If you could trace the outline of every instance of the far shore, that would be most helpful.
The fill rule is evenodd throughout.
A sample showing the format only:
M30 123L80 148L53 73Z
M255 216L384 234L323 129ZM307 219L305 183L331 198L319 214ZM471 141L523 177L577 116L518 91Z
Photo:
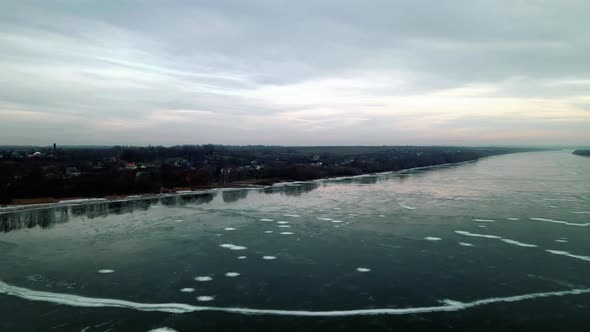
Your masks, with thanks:
M159 193L150 192L124 195L110 195L102 197L65 197L61 198L49 197L27 198L17 198L12 200L10 204L6 205L0 205L0 208L20 207L25 208L43 205L61 203L66 204L70 202L74 203L98 201L114 201L126 199L144 199L158 197L164 194L173 195L177 195L209 190L213 189L248 188L262 188L276 184L289 181L284 179L253 179L251 180L239 181L223 184L216 184L205 186L186 188L182 187L172 188L162 188Z
M448 165L457 165L475 162L486 157L453 163L445 163L426 166L418 167L375 173L365 173L351 176L331 177L325 177L304 181L300 181L289 179L271 178L261 179L252 179L228 183L189 188L162 188L161 193L144 193L125 195L111 195L103 197L68 197L60 198L48 197L32 198L14 199L9 205L0 205L0 213L12 212L29 209L42 208L57 204L70 205L74 205L87 204L99 202L113 202L125 200L137 200L157 198L161 198L163 195L170 196L205 193L209 190L220 189L261 189L276 185L295 182L308 182L320 180L331 180L346 179L383 174L405 172L413 170L433 168Z

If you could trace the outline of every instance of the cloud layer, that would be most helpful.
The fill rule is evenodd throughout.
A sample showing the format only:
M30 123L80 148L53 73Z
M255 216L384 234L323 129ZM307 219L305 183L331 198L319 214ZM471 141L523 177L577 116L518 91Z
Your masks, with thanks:
M24 1L4 3L0 23L0 144L159 144L204 143L313 145L380 144L587 144L590 137L590 30L585 16L590 8L587 1L348 1L46 1Z

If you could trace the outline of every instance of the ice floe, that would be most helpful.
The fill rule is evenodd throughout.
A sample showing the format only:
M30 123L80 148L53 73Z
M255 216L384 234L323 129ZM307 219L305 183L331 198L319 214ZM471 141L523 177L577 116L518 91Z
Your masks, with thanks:
M409 206L403 203L398 204L403 208L411 210L415 210L417 208L410 206Z
M273 260L277 258L274 256L263 256L262 258L265 260Z
M229 272L225 273L225 276L228 277L236 277L240 275L240 273L234 272Z
M344 221L340 220L333 220L330 222L335 223L341 223Z
M113 273L116 271L112 269L101 269L97 271L99 272L97 273L104 274L108 274Z
M497 239L506 243L523 247L537 247L537 245L525 243L514 240L502 238L502 237L494 235L482 234L472 233L465 231L455 231L455 233L466 236L493 239Z
M147 331L149 332L177 332L179 331L170 328L164 327L160 328L158 328Z
M566 251L554 250L545 250L548 252L552 254L565 256L582 260L590 262L590 258L589 256L575 255L570 253Z
M191 292L193 292L196 290L193 288L183 288L179 290L182 292L189 293Z
M318 220L326 221L330 221L334 220L332 218L324 217L317 217Z
M473 221L480 222L482 222L491 223L496 221L492 219L473 219Z
M73 199L61 200L57 202L60 203L64 203L68 204L77 203L84 203L99 202L103 202L108 200L105 198L84 198L82 199Z
M501 237L493 235L483 234L472 233L467 231L455 231L455 233L466 236L475 237L487 238L492 239L501 239Z
M519 218L509 217L505 219L512 221L516 221L521 220Z
M214 297L212 296L198 296L196 299L201 302L206 302L214 300Z
M426 237L423 239L430 241L439 241L442 239L438 237L432 237L428 236L430 237Z
M464 242L458 242L459 245L469 247L474 246L473 244Z
M509 239L506 239L502 238L500 240L506 243L523 247L538 247L538 246L533 244L529 244L513 240Z
M590 294L590 288L567 289L567 290L519 294L510 296L485 298L468 302L445 299L439 301L440 305L435 305L420 307L392 308L393 307L362 309L314 311L300 310L263 309L236 307L199 306L181 303L144 303L117 299L97 298L69 294L37 291L11 285L0 281L0 293L28 300L78 307L90 307L121 308L149 312L159 312L179 314L197 312L209 311L248 315L259 314L285 316L314 317L336 317L374 315L409 315L442 312L460 311L480 306L498 303L511 303L542 298L570 296L586 294ZM213 301L213 296L198 296L197 301Z
M223 229L226 231L232 231L237 229L232 227L228 227Z
M564 239L557 239L553 241L556 241L554 242L563 243L567 243L568 241Z
M285 214L282 216L288 217L299 218L300 216L301 215L293 214Z
M287 224L290 222L286 221L277 221L277 224Z
M248 248L244 246L242 246L231 244L221 244L220 247L225 248L232 250L244 250Z
M292 226L288 225L278 225L278 227L283 228L289 228Z
M292 235L295 233L289 232L280 232L281 235Z
M358 267L356 270L359 272L370 272L371 270L371 269L363 267Z
M239 256L236 258L242 260L247 258L247 256Z
M575 202L578 200L574 199L560 198L545 198L544 201L562 201L571 202Z
M263 232L267 234L273 233L273 231L269 230Z
M263 218L258 220L266 222L272 222L273 220L274 219Z
M542 221L554 223L567 225L570 226L574 226L585 227L590 226L590 223L574 223L566 221L561 220L557 220L545 218L541 218L536 217L532 218L528 218L531 220L538 221Z
M204 282L211 281L213 278L209 276L198 276L194 278L195 281Z

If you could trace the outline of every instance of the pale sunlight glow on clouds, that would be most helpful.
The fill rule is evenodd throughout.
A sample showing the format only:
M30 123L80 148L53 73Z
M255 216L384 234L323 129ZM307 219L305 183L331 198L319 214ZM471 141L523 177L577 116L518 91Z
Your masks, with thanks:
M202 144L206 143L239 144L326 145L379 144L587 144L590 136L590 27L586 16L590 8L588 1L294 1L12 1L3 4L0 21L0 144Z

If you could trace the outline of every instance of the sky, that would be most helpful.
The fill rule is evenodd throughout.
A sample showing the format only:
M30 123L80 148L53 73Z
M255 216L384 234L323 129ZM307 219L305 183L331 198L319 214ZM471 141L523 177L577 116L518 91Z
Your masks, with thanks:
M90 145L262 144L282 145L590 145L590 1L575 1L471 0L457 1L337 0L315 1L248 1L56 0L52 1L0 0L0 145L48 145L52 143Z

